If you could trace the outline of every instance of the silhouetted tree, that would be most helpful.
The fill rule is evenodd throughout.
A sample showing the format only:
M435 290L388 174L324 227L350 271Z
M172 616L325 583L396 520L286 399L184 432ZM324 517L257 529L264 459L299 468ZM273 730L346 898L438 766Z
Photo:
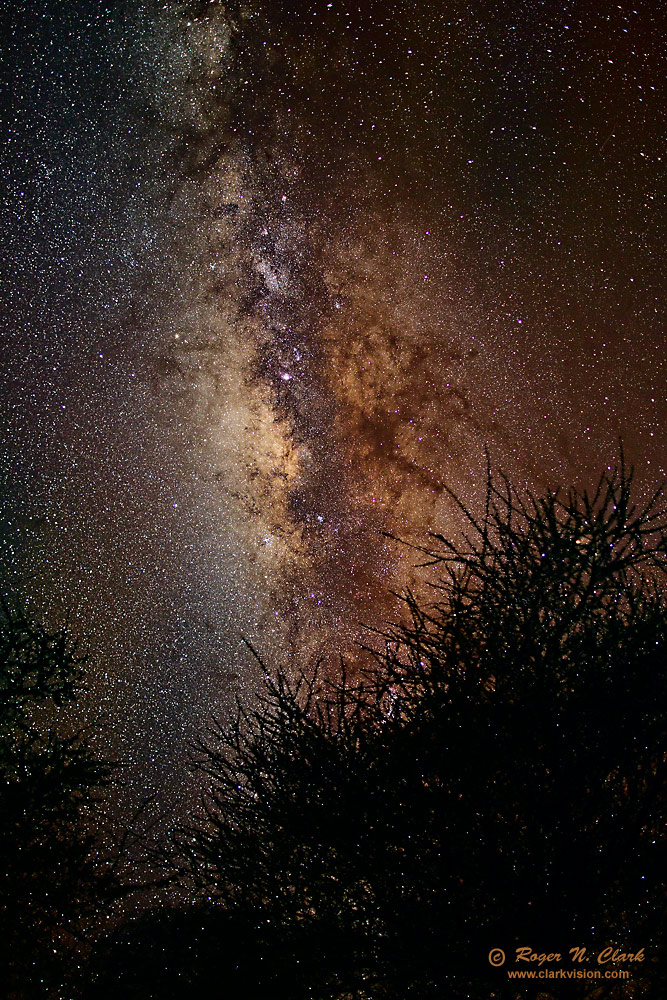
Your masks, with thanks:
M0 619L0 977L9 997L24 998L74 995L67 983L74 981L85 927L116 893L115 864L96 855L95 815L100 791L110 782L113 766L94 757L83 730L71 731L59 717L59 708L75 700L83 688L85 659L63 629L51 632L30 620L23 612L3 607Z
M459 503L468 530L458 543L436 534L422 551L437 577L426 596L407 595L404 620L376 636L373 668L329 686L315 676L292 683L280 670L257 708L240 710L233 725L213 727L201 743L194 766L209 784L202 810L176 834L169 864L201 900L197 918L205 927L207 911L244 928L253 951L266 959L244 973L246 995L271 997L362 998L537 996L536 988L517 989L487 961L491 948L503 948L511 959L518 946L567 954L572 947L600 948L610 944L647 954L643 966L632 968L638 996L659 996L660 980L653 961L664 938L663 907L667 610L664 595L667 523L657 494L641 508L631 502L632 475L621 468L603 475L594 494L518 494L505 479L489 480L486 505L479 519ZM632 996L631 985L600 982L557 984L545 996Z

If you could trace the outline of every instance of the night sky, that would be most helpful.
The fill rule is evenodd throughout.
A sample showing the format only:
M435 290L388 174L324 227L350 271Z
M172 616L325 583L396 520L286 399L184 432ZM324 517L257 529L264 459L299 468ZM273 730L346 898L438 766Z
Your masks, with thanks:
M664 46L657 3L480 3L213 3L2 3L5 102L0 230L2 284L1 556L4 591L52 624L64 622L94 650L86 712L141 787L179 785L182 743L210 715L255 692L262 672L246 653L244 636L273 662L301 663L325 649L347 648L363 631L396 613L391 592L414 582L415 555L381 533L419 542L429 530L456 531L459 523L445 484L475 508L483 491L487 444L494 467L531 489L590 484L617 456L620 435L642 494L665 476L666 362L661 293L664 239Z

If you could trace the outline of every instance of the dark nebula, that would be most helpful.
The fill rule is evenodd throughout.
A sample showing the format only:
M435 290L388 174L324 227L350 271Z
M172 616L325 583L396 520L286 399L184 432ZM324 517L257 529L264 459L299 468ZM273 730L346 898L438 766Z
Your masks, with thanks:
M509 5L448 3L212 3L4 5L5 73L12 98L6 118L2 227L3 285L2 562L5 590L54 623L64 619L95 649L89 713L142 784L172 782L184 738L210 713L222 712L237 692L250 698L262 670L247 657L243 636L266 654L296 663L353 644L363 629L397 613L392 593L418 581L414 553L387 540L386 532L413 542L461 527L445 486L474 506L483 490L487 445L494 465L529 488L587 483L616 458L621 435L642 491L656 486L665 471L665 342L662 311L664 153L664 47L651 6L532 2Z

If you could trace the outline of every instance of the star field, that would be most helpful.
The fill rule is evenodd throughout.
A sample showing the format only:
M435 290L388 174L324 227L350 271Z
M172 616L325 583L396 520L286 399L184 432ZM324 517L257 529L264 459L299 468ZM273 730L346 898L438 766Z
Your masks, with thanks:
M664 231L664 50L656 15L646 5L527 2L511 4L145 3L128 10L94 2L4 9L5 69L12 97L6 120L1 228L3 289L2 568L5 591L55 622L65 617L95 651L87 712L142 785L160 787L179 770L178 749L206 715L254 692L260 672L241 641L294 662L349 644L396 608L390 592L415 582L414 559L382 532L418 542L428 530L455 531L459 525L445 485L473 506L481 497L487 444L495 466L532 488L587 483L616 458L620 435L644 491L665 475L665 343L661 295Z

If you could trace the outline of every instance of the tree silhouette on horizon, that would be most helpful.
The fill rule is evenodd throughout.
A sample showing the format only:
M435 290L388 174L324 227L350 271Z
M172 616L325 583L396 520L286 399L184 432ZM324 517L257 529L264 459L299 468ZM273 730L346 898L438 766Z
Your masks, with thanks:
M405 594L406 615L366 643L374 662L359 675L327 681L316 672L293 679L280 669L270 673L266 694L255 708L240 708L232 724L211 726L199 742L192 765L208 787L199 810L178 827L164 864L198 905L125 927L110 943L92 997L110 996L121 982L126 996L139 997L147 982L136 957L158 923L165 997L227 983L229 997L420 1000L430 997L657 997L662 984L656 959L664 942L666 610L667 522L659 491L641 507L632 501L632 473L621 466L603 474L593 493L519 493L506 479L489 477L486 502L480 518L458 504L468 528L458 542L436 533L419 552L436 577L423 594ZM630 982L594 981L518 985L488 962L489 950L502 947L511 961L517 947L564 954L579 946L592 955L608 945L646 954ZM250 964L237 943L241 927ZM177 940L181 957L167 957Z
M112 857L99 855L99 803L101 794L111 781L115 765L94 755L84 730L57 718L57 709L71 707L84 688L87 658L64 629L48 630L20 609L3 604L0 613L0 975L7 996L21 1000L72 994L80 971L87 932L117 893L118 885Z

